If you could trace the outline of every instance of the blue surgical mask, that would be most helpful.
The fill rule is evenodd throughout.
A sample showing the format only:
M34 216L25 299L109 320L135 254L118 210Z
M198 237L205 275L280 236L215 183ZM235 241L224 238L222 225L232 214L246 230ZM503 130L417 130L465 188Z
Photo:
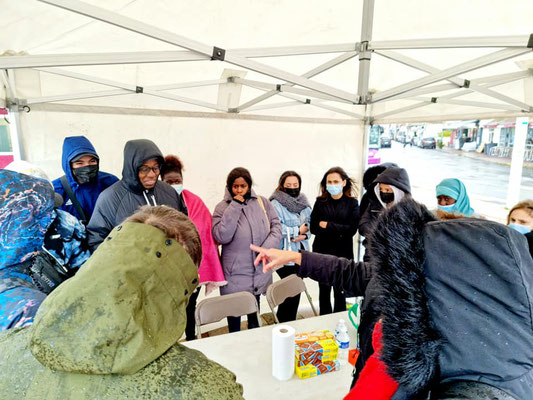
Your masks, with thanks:
M455 204L450 205L444 206L438 205L438 208L443 211L451 213L452 212L455 210Z
M174 184L176 185L171 185L178 194L181 195L181 194L183 190L183 184Z
M530 226L513 223L510 223L508 226L513 229L524 235L531 232L531 228Z
M342 185L340 184L336 184L338 185L326 185L326 189L332 196L336 196L342 193Z

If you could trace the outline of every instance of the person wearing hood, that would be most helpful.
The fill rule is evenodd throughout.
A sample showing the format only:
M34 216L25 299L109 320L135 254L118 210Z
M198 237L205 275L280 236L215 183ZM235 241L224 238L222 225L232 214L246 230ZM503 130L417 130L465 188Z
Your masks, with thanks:
M62 167L65 175L53 181L54 191L63 197L63 204L58 208L69 213L86 224L90 219L94 210L97 199L104 190L119 180L116 176L105 172L99 171L99 157L92 143L85 136L73 136L64 138L62 154Z
M305 250L309 250L309 239L311 235L309 230L310 218L312 210L305 195L301 191L301 177L296 171L284 171L279 179L278 186L270 198L270 200L276 211L280 221L282 230L282 239L279 245L280 249L295 251ZM277 315L279 322L295 321L299 304L300 294L296 296L288 298L278 306ZM294 263L289 263L276 271L281 279L296 273Z
M272 272L264 273L254 266L254 254L250 249L250 244L260 245L277 248L282 237L281 226L275 210L271 203L265 198L256 194L252 188L252 178L248 170L239 166L230 172L227 178L224 198L215 208L213 215L213 238L222 245L222 265L225 277L228 284L220 288L221 295L244 291L252 293L256 298L259 304L260 295L266 293L267 288L272 282ZM240 317L228 317L228 328L230 332L240 331L241 326ZM247 316L248 328L255 328L259 326L258 316L254 313Z
M438 211L441 211L461 216L480 218L479 214L475 213L474 209L470 205L470 203L466 188L461 180L454 178L449 178L441 181L436 187L436 195L438 203Z
M5 399L40 399L44 400L67 399L151 399L155 400L206 399L242 400L242 386L235 381L235 375L199 352L177 343L186 325L185 307L190 296L198 284L197 268L201 260L201 244L195 227L187 217L172 208L163 206L145 207L113 230L105 243L101 245L78 274L64 283L44 301L31 327L0 334L0 392Z
M359 222L359 202L354 198L355 190L355 183L341 167L334 167L326 171L320 183L321 194L317 198L312 210L310 226L310 232L316 236L313 245L313 252L343 257L350 259L354 259L353 238L356 233ZM341 288L333 287L334 297L334 305L332 310L331 297L332 286L319 282L319 301L320 315L325 315L334 312L346 311L345 293Z
M205 286L205 293L207 295L217 288L227 284L223 273L217 246L214 241L212 234L212 216L207 207L200 197L189 191L183 188L183 165L181 161L178 157L171 155L167 155L164 160L164 163L161 169L161 180L173 187L181 198L187 208L189 217L198 230L202 244L202 260L199 270L199 286L191 296L187 308L187 323L185 331L187 341L196 339L195 312L197 299L200 291L200 286Z
M182 199L171 186L159 180L160 169L164 161L161 151L151 140L143 139L129 140L125 145L122 175L122 179L114 184L103 192L98 199L91 219L87 227L90 247L93 252L99 246L113 228L119 224L136 211L139 206L146 205L154 206L161 205L166 205L187 214L187 210Z
M85 228L76 218L61 210L54 210L54 189L43 170L29 163L16 161L0 171L0 191L2 200L0 207L0 331L30 325L33 321L36 312L47 293L55 288L58 282L50 280L48 275L41 273L44 266L53 263L60 266L64 280L71 275L91 256L88 251L82 244L85 239ZM36 176L14 171L14 169L23 171Z
M374 223L381 212L386 209L398 203L406 196L410 196L411 190L409 178L405 169L394 166L389 166L375 178L372 184L373 195L369 197L369 203L361 218L359 225L359 231L361 235L367 237L374 228Z
M363 174L363 187L365 191L361 199L360 204L360 215L363 215L369 205L371 198L375 202L376 196L374 189L375 184L374 180L383 172L390 167L398 167L398 165L394 163L382 163L382 164L369 167Z
M525 200L520 202L511 208L507 217L507 225L511 228L517 231L525 236L527 240L529 248L530 253L533 258L533 200Z
M298 275L333 284L365 296L359 330L361 352L356 363L355 386L344 400L464 399L472 400L485 399L520 400L533 398L533 280L533 260L527 250L525 238L513 229L491 221L467 218L436 220L435 215L409 197L380 214L377 222L381 229L374 230L369 237L370 263L361 262L306 252L298 253L252 247L259 253L255 265L262 263L265 271L290 261L299 265Z

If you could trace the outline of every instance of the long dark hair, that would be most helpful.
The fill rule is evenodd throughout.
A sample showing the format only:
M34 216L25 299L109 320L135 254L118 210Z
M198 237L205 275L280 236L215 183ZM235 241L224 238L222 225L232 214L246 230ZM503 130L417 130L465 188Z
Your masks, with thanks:
M253 183L250 172L245 168L241 167L237 167L230 171L228 175L226 185L231 195L232 193L232 187L235 180L239 178L243 178L246 182L248 184L250 192Z
M346 180L346 185L343 190L343 194L348 197L355 197L356 193L356 186L354 181L346 173L343 168L339 167L332 167L325 173L320 183L320 195L316 198L321 199L327 199L330 195L326 189L327 181L327 177L329 174L336 173L340 175L342 180Z
M291 170L283 172L279 179L278 185L276 189L276 191L284 191L284 184L286 179L293 176L297 178L299 185L299 190L301 190L301 177L297 172Z

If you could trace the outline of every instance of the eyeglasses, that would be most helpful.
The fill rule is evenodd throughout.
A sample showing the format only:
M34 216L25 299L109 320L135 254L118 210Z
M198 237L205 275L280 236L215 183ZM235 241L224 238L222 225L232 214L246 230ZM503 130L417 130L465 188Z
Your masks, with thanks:
M151 167L146 166L142 165L137 171L143 175L147 175L150 171L154 172L155 175L159 174L160 170L160 166L158 165Z

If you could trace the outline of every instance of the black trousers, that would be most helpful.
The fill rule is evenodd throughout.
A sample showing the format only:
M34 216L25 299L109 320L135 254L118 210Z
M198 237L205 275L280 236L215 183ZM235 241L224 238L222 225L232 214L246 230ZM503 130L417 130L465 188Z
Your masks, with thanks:
M189 341L196 339L196 333L195 328L196 328L194 315L198 296L199 296L200 288L192 294L189 300L186 310L187 321L185 331L186 336L186 340Z
M276 314L279 322L284 322L296 320L297 312L300 300L300 294L296 295L296 296L288 298L282 303L278 307ZM286 265L276 271L279 277L282 279L288 276L296 273L296 265Z
M228 328L229 332L237 332L241 330L241 317L227 317L228 324ZM259 322L256 313L252 313L247 315L248 329L251 329L259 327ZM259 307L260 301L260 295L255 295Z
M346 311L346 303L345 296L343 291L339 289L333 288L334 294L334 307L332 312L331 299L331 292L332 286L321 284L319 282L319 301L320 315L325 315L334 312Z

